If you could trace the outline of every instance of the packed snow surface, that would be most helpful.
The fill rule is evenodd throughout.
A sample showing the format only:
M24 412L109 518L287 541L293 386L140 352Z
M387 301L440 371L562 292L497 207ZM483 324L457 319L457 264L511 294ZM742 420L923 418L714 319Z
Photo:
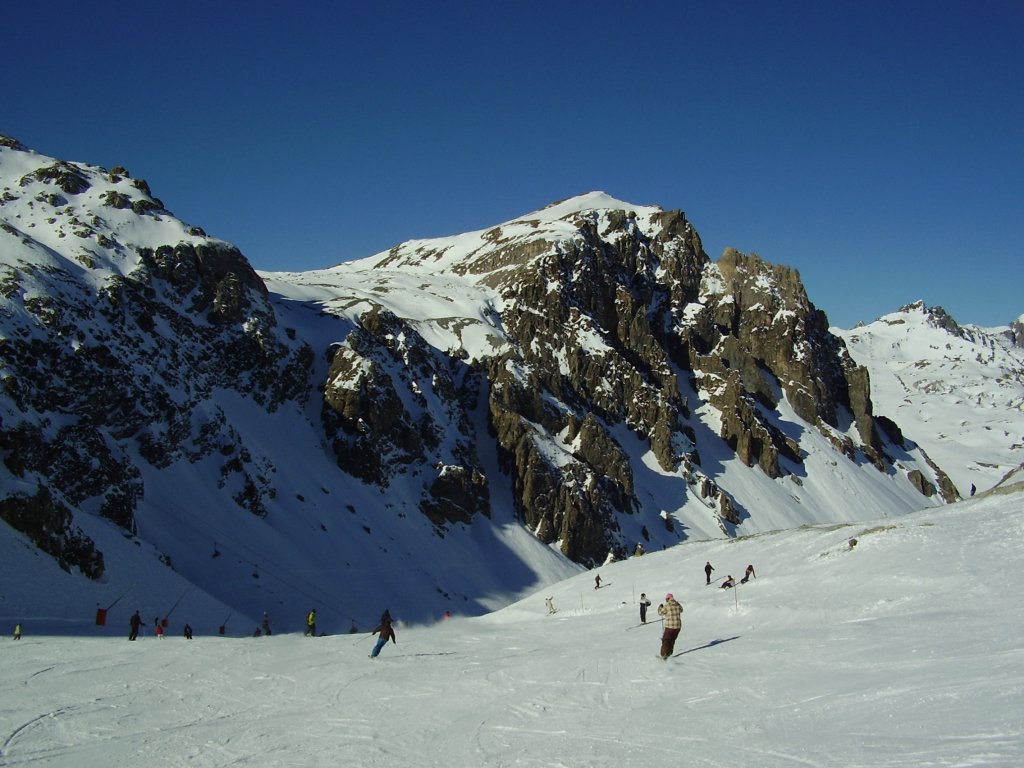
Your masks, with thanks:
M601 567L602 588L594 589L594 572L581 573L493 614L420 625L397 624L397 640L372 661L369 633L306 638L297 632L249 639L205 634L187 642L176 618L165 639L126 640L127 626L81 626L48 634L47 595L38 594L37 616L3 617L8 633L21 618L25 637L4 640L0 684L0 764L7 766L251 765L270 766L608 766L787 767L1019 766L1024 764L1024 650L1021 593L1007 577L1024 569L1024 494L991 495L878 523L808 527L740 539L692 543ZM656 604L671 590L685 606L683 630L671 659L660 660ZM706 560L719 579L754 564L757 578L733 591L703 584ZM637 604L642 591L654 601L648 625L639 625ZM558 612L546 613L548 595Z

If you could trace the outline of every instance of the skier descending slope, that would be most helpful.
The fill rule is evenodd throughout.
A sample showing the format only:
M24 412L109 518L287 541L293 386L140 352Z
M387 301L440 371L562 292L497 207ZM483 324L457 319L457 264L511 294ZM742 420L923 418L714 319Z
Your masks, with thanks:
M396 637L392 625L390 612L386 609L381 618L381 623L370 634L379 634L377 642L370 655L371 658L376 658L389 639L396 644Z
M674 597L673 593L667 593L664 602L658 606L658 614L664 617L664 627L661 644L660 659L665 660L673 654L675 642L681 630L681 619L683 611L683 607Z

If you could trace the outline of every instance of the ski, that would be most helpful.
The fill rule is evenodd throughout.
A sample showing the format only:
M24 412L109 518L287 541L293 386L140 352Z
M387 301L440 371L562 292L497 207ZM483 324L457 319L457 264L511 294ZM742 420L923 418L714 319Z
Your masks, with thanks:
M629 626L625 628L626 631L645 626L648 626L664 622L662 618L658 618L660 619L650 621L645 623L641 623L634 625Z

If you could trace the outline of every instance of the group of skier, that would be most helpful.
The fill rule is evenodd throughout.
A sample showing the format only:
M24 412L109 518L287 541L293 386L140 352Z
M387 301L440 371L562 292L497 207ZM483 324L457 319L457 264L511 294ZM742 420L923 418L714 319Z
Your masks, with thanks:
M673 654L676 640L681 632L683 607L675 598L673 593L666 593L664 602L658 605L657 612L664 622L659 658L666 660ZM640 620L641 624L647 624L647 610L652 604L651 600L642 591L639 602ZM752 564L748 564L740 583L745 584L752 578L756 578L755 570ZM711 563L707 562L704 569L706 577L706 585L711 585L711 574L715 570ZM730 575L721 583L721 588L735 588L734 576Z
M389 639L392 643L397 644L392 618L389 610L385 609L376 628L372 630L371 634L379 635L377 642L370 655L371 658L376 658ZM138 610L129 619L130 630L128 639L132 641L136 640L139 634L140 628L146 626L142 620ZM303 636L316 636L316 610L311 608L306 617L306 628ZM261 624L253 634L254 638L264 635L271 636L272 632L268 613L264 612L262 617ZM162 639L165 622L156 618L154 622L156 636ZM184 627L184 637L189 640L193 639L193 629L187 622ZM18 624L15 629L15 639L21 639L21 625Z
M743 578L740 581L741 584L745 584L752 578L756 578L755 570L753 565L749 564L746 568ZM735 579L730 573L719 587L724 588L731 588L735 586ZM709 561L707 562L704 569L706 576L706 584L711 585L711 573L715 570Z

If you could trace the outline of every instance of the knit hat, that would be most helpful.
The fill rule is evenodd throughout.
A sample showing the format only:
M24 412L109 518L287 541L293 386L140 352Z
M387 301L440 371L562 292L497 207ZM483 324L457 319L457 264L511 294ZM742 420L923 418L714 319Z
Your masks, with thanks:
M674 599L672 593L668 593L665 597L666 600L670 600Z

